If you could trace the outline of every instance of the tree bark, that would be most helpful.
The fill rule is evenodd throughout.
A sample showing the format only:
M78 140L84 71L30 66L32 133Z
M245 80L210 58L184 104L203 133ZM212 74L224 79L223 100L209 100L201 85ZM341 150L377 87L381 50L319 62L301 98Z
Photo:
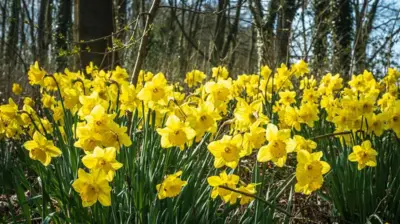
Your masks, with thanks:
M39 14L38 29L38 45L39 53L38 58L39 62L43 65L47 65L48 63L47 58L48 60L48 48L51 41L51 37L52 31L51 27L52 21L51 10L52 12L51 6L52 0L42 0L40 6Z
M327 56L327 48L328 44L327 41L327 37L329 30L328 24L329 10L329 0L314 0L313 5L315 15L314 16L314 29L315 35L314 33L313 48L313 53L312 64L313 72L316 76L321 75L322 71L326 68Z
M289 64L290 34L291 36L292 27L292 23L297 9L296 8L295 0L285 0L280 2L282 2L281 8L278 13L277 38L278 36L277 43L277 64L284 63Z
M102 68L109 68L112 63L112 56L107 48L112 46L111 42L113 30L113 5L112 0L104 0L100 1L94 0L77 0L79 8L79 40L85 43L80 45L81 49L80 53L81 67L85 66L92 62Z
M8 98L11 94L11 88L12 82L11 84L12 71L15 67L17 65L17 61L19 33L20 8L20 2L19 0L15 0L12 2L11 9L11 14L10 23L8 31L6 49L5 63L8 68L7 70L8 72L7 77L6 98Z
M7 42L6 51L6 59L5 57L6 64L10 67L8 68L13 68L16 63L16 59L17 55L16 54L19 37L19 26L18 28L20 17L20 2L19 0L15 0L12 2L11 9L11 13L10 24L8 30Z
M236 6L236 8L234 20L232 25L227 36L227 39L224 44L222 52L222 56L224 59L227 55L230 48L231 50L231 46L233 46L234 47L236 42L236 38L239 28L239 24L241 9L242 4L243 0L238 0ZM232 64L233 63L232 58L230 64Z
M274 40L275 40L274 33L274 24L276 20L278 7L279 7L279 0L271 0L269 3L267 12L264 16L263 10L264 11L260 1L249 0L250 10L252 14L254 21L255 30L256 38L256 45L258 58L257 67L257 71L260 71L261 67L266 64L272 65L276 59L275 54L274 56L275 51Z
M146 20L144 32L141 41L139 48L139 50L133 71L132 77L131 79L131 83L136 86L138 80L138 76L143 63L145 58L147 54L147 45L149 40L150 32L150 28L152 24L157 12L161 2L161 0L153 0L153 3L150 9Z
M226 18L225 11L229 3L229 0L218 0L218 12L216 20L216 23L214 31L213 47L212 50L211 59L218 64L221 63L222 57L222 52L225 39L225 33L226 23L227 19Z
M68 42L72 41L71 40L71 34L72 18L71 16L72 12L72 0L64 0L60 1L57 21L56 38L56 51L57 49L56 55L57 71L63 71L68 65L67 54L68 56L69 47Z
M360 72L367 68L366 59L366 52L369 39L372 29L373 22L374 22L378 6L379 0L375 0L372 4L368 14L363 13L363 14L359 13L360 18L357 19L357 21L360 21L356 29L356 35L354 46L354 58L353 62L356 69ZM365 4L369 4L367 0L365 0Z
M333 52L333 71L337 73L341 73L345 80L348 80L350 76L349 72L350 68L351 60L351 44L353 36L352 21L352 9L351 5L350 0L331 0L331 13L333 17L331 26L332 28Z
M0 5L1 7L2 20L0 21L2 22L1 29L0 46L0 60L4 59L3 58L3 56L5 45L6 27L6 23L7 13L6 8L8 4L8 0L4 0L6 1L4 3Z

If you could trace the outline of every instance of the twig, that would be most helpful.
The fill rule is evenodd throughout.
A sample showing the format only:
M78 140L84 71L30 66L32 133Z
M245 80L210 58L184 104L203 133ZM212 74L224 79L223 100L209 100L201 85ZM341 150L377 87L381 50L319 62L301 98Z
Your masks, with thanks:
M138 76L140 71L140 69L144 61L145 57L147 53L147 45L149 38L149 30L152 25L154 18L161 2L161 0L153 0L153 3L147 15L143 36L139 47L139 50L133 71L131 82L132 84L136 86L138 80Z
M339 135L353 134L352 133L354 132L350 131L344 131L342 132L333 133L317 136L310 139L315 140L323 138L336 136ZM365 132L362 130L358 130L354 133Z

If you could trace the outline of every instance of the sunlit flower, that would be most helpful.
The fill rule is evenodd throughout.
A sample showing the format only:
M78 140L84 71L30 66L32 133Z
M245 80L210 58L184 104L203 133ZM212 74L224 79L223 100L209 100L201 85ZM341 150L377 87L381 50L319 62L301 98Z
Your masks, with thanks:
M185 181L181 180L180 176L182 175L182 171L179 171L174 174L169 175L165 178L161 184L156 184L156 189L158 193L158 199L171 198L176 197L180 193L182 188L187 184L187 181Z
M62 153L60 149L55 146L51 140L47 140L45 136L44 136L38 132L35 132L33 136L33 140L28 141L24 143L24 147L29 151L29 155L31 159L40 161L44 166L48 166L50 163L52 158L55 157L59 157Z

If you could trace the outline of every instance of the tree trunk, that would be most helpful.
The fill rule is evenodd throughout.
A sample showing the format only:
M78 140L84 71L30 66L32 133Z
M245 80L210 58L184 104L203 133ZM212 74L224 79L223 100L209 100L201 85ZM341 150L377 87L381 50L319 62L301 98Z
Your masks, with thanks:
M25 14L27 19L28 19L29 25L29 32L31 44L31 54L33 58L33 59L37 59L37 53L35 33L35 24L31 16L31 15L35 15L35 10L34 12L35 5L35 1L33 0L31 3L31 10L28 9L28 6L25 0L22 0L23 5Z
M136 86L138 80L138 76L143 63L145 58L147 54L147 45L149 40L150 30L149 30L153 23L153 21L155 17L161 2L161 0L153 0L153 2L146 19L145 27L144 31L139 48L139 51L136 60L132 75L131 82L132 84Z
M254 66L252 62L253 62L253 55L255 46L256 36L256 29L254 25L252 25L251 30L251 36L250 49L248 53L247 66L248 66L247 70L249 73L253 73L254 71L253 65Z
M375 0L372 4L370 10L368 14L362 13L364 14L359 14L360 18L356 19L361 22L356 27L356 31L354 47L354 58L353 62L358 72L362 72L363 70L367 68L366 59L366 54L367 46L372 28L373 22L374 22L378 6L379 0ZM369 2L365 2L366 5Z
M113 32L113 5L112 0L104 0L100 1L94 0L78 0L79 10L79 40L85 43L80 45L81 49L80 55L81 63L81 67L84 67L92 62L101 68L109 68L112 63L112 56L108 51L108 47L112 47L111 36Z
M222 52L225 39L225 30L227 18L225 14L226 13L225 11L229 3L229 0L218 0L218 12L219 12L217 16L215 28L214 32L214 36L212 52L212 60L218 64L220 63L222 59L221 54Z
M256 43L258 59L257 67L257 71L260 71L261 67L266 64L272 65L276 59L275 55L274 44L274 24L276 20L278 7L279 7L279 0L271 0L269 3L267 12L264 16L262 5L260 1L249 0L250 8L255 24Z
M71 15L72 11L72 0L65 0L61 1L60 0L57 25L56 34L56 48L57 52L56 53L57 57L56 59L57 67L57 71L63 71L68 65L68 58L67 58L69 47L67 43L71 41L71 34L72 19Z
M15 67L17 65L17 61L19 33L20 8L20 1L18 0L14 0L12 3L11 8L11 12L10 23L8 31L5 61L6 66L8 66L7 83L6 98L10 97L11 91L11 85L12 85L11 81L12 71Z
M327 57L327 37L329 29L328 22L327 18L329 14L329 0L314 0L313 6L315 14L314 19L314 24L315 32L314 36L313 45L313 54L312 63L313 73L318 76L324 74L321 74L326 67Z
M52 22L51 7L52 0L42 0L40 6L39 14L38 29L38 39L39 59L38 57L39 62L43 65L47 65L48 63L47 58L48 60L48 49L51 39L52 30L51 27Z
M292 29L292 23L297 9L296 8L295 0L285 0L281 2L281 8L279 11L278 17L277 34L278 39L277 40L277 64L284 63L289 64L290 37Z
M11 13L10 24L8 29L8 33L6 51L6 56L5 60L7 65L11 68L15 66L17 54L16 56L17 49L17 46L19 38L19 29L18 24L19 26L20 12L20 2L19 0L15 0L12 2L11 9Z
M0 36L1 34L0 41L0 60L3 60L4 55L3 55L5 47L5 43L6 29L6 23L7 13L6 9L8 4L8 0L4 0L6 1L4 3L0 5L1 7L2 20L0 21L2 22L1 27L1 31Z
M332 25L333 53L333 71L337 73L341 73L345 80L348 80L350 76L349 72L350 68L351 60L351 44L353 35L352 22L352 9L351 5L350 0L331 0L331 13L333 17L332 20Z
M235 47L236 39L237 34L239 29L239 24L241 8L243 0L238 0L236 6L236 10L234 19L231 28L228 33L226 42L225 42L223 47L222 54L221 54L223 58L227 56L229 49L232 49L231 46ZM230 64L230 65L233 63L232 58Z

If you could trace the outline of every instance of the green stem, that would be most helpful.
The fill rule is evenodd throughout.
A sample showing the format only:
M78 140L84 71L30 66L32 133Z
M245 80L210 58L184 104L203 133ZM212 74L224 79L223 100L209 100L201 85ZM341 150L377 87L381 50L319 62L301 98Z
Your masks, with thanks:
M283 213L288 216L292 217L292 215L286 211L286 210L279 207L274 206L274 205L267 201L262 198L252 194L244 192L234 189L224 186L218 186L221 188L244 195L250 197L254 198L264 203L269 206L269 207L274 208L279 211Z

